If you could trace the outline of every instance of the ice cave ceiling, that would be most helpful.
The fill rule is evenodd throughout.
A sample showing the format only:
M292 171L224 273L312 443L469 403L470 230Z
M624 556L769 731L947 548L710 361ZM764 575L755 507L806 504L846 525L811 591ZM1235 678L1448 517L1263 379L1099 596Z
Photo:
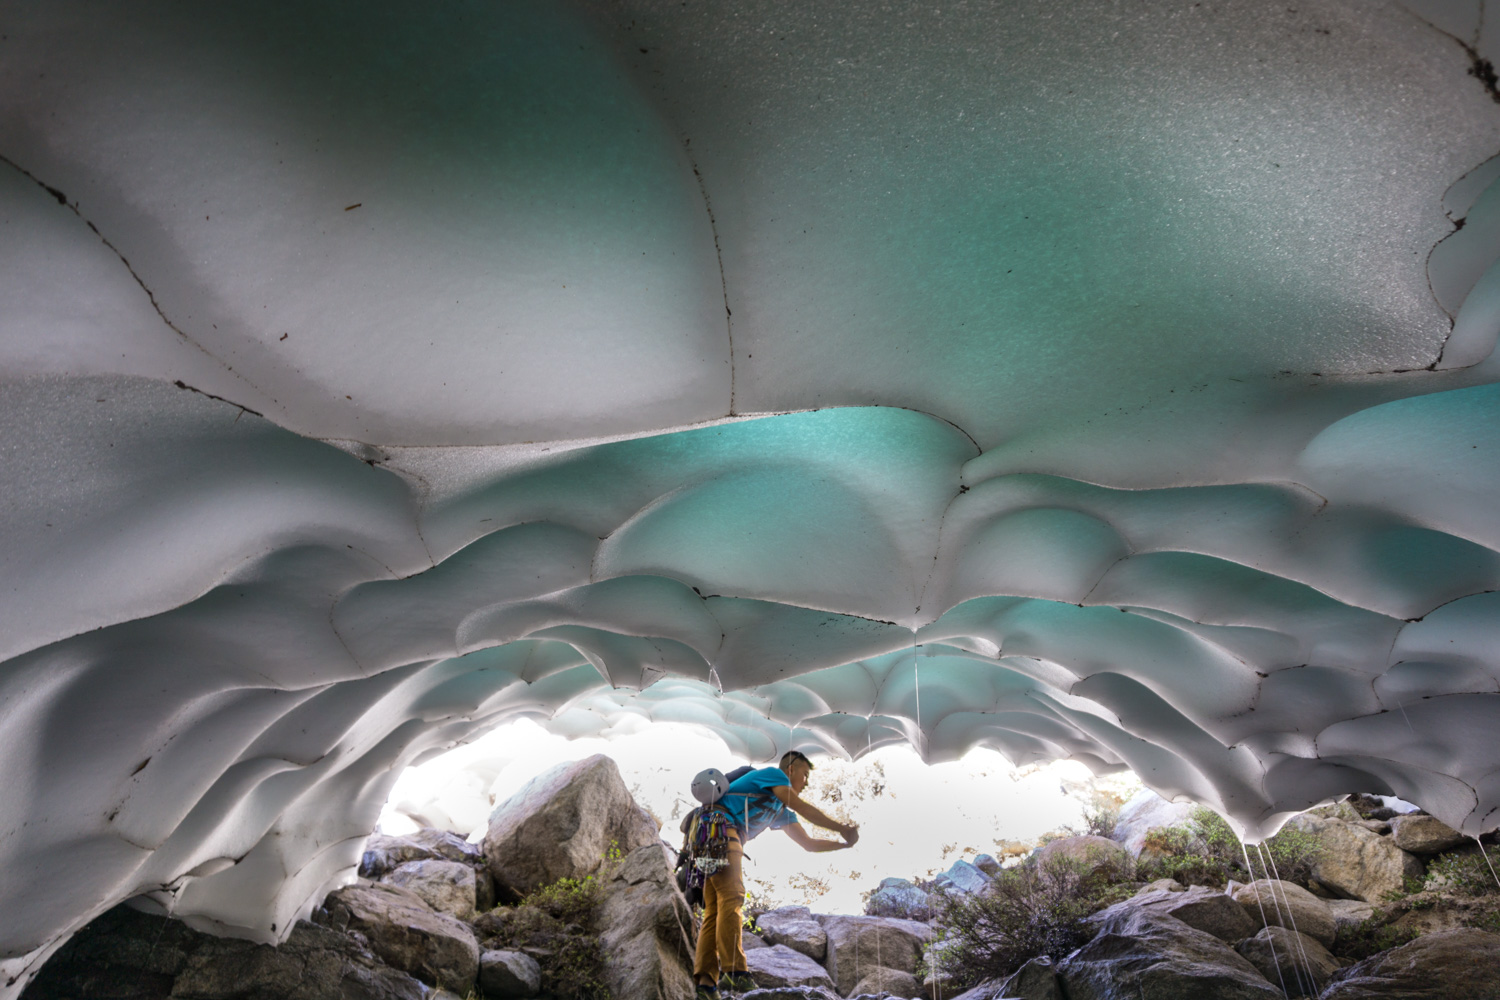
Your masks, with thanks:
M0 4L0 638L0 996L10 996L65 935L119 900L149 894L195 924L272 941L352 864L401 765L521 714L568 733L603 732L626 716L702 722L759 760L793 745L851 754L900 739L937 761L984 744L1019 762L1068 756L1213 805L1259 836L1305 806L1355 789L1400 794L1472 834L1500 819L1500 184L1500 110L1482 70L1500 47L1478 0L1280 2L596 0L453 4L5 2Z

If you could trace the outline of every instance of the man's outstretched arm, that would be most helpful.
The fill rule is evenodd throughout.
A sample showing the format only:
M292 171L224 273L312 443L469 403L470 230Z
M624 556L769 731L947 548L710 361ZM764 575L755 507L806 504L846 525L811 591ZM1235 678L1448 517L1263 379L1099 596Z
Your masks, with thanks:
M839 834L847 843L843 845L835 845L831 848L815 848L819 850L837 849L844 846L853 846L858 839L858 826L853 824L842 824L831 818L819 809L801 798L788 785L772 788L773 794L797 815L820 827ZM812 843L831 843L826 841L815 841L803 831L798 831ZM793 835L793 839L810 851L816 849L808 847ZM791 834L793 827L787 827L787 832Z
M781 828L792 840L805 850L811 852L825 852L845 849L852 846L852 842L844 842L814 838L799 824L792 824Z

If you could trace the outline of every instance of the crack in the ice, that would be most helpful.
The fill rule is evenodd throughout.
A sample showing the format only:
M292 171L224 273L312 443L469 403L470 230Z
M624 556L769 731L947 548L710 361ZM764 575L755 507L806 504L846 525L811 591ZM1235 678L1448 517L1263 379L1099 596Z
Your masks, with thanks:
M705 182L690 148L691 138L685 138L683 144L684 151L698 185L709 222L716 254L716 259L721 282L721 293L724 306L729 353L730 373L730 399L728 415L733 417L736 413L736 387L735 354L732 327L732 314L727 295L727 284L722 257L722 253L716 220Z
M172 321L165 313L153 292L120 249L98 229L95 223L81 212L77 202L69 202L64 192L44 181L8 157L0 153L0 162L11 168L42 189L60 205L70 211L118 258L132 278L145 294L151 306L163 323L183 340L252 388L256 387ZM211 398L238 406L242 411L262 416L259 412L219 396L203 393ZM178 387L201 391L185 385L180 380L175 383Z

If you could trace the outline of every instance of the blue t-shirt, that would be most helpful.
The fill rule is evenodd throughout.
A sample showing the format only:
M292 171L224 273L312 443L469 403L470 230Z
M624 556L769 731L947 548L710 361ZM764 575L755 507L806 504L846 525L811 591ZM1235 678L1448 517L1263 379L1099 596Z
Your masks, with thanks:
M789 777L778 767L768 767L755 770L735 780L719 803L736 826L740 829L743 840L747 841L768 829L778 829L798 823L797 816L770 791L776 787L790 786Z

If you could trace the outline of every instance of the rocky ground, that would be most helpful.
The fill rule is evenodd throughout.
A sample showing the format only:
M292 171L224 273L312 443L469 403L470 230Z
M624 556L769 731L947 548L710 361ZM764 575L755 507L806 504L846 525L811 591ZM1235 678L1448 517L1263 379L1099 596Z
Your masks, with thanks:
M482 846L436 829L401 838L372 836L356 883L336 890L277 947L202 934L161 916L121 907L97 919L55 956L25 993L26 1000L378 1000L688 1000L695 919L672 878L675 853L632 799L611 760L596 756L543 775L495 811ZM1172 879L1111 884L1113 903L1087 916L1066 953L1033 957L1011 974L963 990L975 977L944 966L944 912L953 900L989 898L1005 874L989 856L958 862L931 883L888 878L871 894L865 915L830 915L790 906L758 914L745 942L754 989L740 1000L837 1000L847 997L1059 1000L1190 1000L1316 996L1324 1000L1424 997L1458 1000L1500 997L1500 937L1494 899L1462 891L1469 842L1427 815L1393 815L1368 799L1300 816L1293 825L1322 845L1301 883L1276 879L1189 886ZM1152 853L1189 819L1187 809L1144 794L1127 806L1110 838L1083 835L1052 840L1028 863L1043 866L1060 857L1088 865L1107 863L1127 879L1162 864Z

